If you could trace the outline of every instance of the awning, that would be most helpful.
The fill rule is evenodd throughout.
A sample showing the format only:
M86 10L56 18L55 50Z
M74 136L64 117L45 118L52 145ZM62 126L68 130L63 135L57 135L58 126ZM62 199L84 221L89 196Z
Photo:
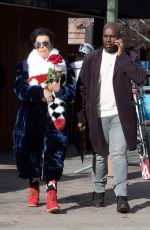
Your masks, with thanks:
M69 13L73 13L83 15L87 15L95 17L106 17L107 7L107 0L55 0L35 0L31 1L19 0L7 0L3 1L0 1L0 3L7 4L13 4L21 6L32 7L40 8L43 9L47 9L65 12L69 14ZM150 18L150 0L118 0L118 18L141 18L146 19Z

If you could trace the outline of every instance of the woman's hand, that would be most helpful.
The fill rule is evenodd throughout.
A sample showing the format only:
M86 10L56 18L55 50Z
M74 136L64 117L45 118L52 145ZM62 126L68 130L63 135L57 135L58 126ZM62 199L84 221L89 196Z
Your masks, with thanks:
M60 79L56 82L57 81L52 82L51 86L48 88L49 87L45 88L44 89L44 97L48 103L52 102L53 101L53 97L52 93L55 92L59 92L60 88Z
M51 86L51 90L54 92L59 92L61 87L60 84L60 79L57 81L52 82Z
M52 91L49 89L44 88L44 97L48 103L52 102L53 100Z

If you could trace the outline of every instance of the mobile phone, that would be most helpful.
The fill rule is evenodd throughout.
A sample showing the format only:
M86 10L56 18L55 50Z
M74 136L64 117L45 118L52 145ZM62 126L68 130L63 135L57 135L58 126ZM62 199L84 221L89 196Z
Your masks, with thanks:
M110 53L114 53L118 51L118 46L114 44L111 44L110 47L107 48L107 52ZM117 37L118 40L120 37Z

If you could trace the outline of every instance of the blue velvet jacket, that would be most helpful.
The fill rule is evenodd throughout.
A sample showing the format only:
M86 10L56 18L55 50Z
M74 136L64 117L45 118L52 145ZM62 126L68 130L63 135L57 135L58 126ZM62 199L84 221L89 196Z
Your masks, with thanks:
M44 96L42 87L38 85L32 86L27 82L28 76L28 71L27 64L26 60L19 63L16 68L16 80L14 86L14 91L16 95L19 100L21 105L17 114L16 121L13 134L14 144L14 152L21 150L27 152L38 152L43 150L45 130L48 124L52 123L50 115L48 117L47 103L41 100ZM56 97L62 100L66 103L66 118L67 120L68 110L67 106L73 101L75 94L75 87L73 77L74 79L74 73L69 64L66 61L67 69L67 82L61 89L58 93L55 93Z

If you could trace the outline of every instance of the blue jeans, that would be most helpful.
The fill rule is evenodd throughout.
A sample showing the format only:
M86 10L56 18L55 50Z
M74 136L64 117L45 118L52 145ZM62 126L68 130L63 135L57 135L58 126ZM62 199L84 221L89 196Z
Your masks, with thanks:
M108 173L107 160L108 154L110 153L112 161L113 186L114 190L116 196L127 196L127 176L128 172L127 155L127 146L126 142L121 125L120 120L118 115L114 115L116 116L105 117L103 118L99 118L101 123L102 123L103 132L105 137L106 143L106 149L103 153L95 154L93 158L93 166L92 177L94 185L94 189L96 193L100 193L105 192L105 186L107 183L107 171Z

